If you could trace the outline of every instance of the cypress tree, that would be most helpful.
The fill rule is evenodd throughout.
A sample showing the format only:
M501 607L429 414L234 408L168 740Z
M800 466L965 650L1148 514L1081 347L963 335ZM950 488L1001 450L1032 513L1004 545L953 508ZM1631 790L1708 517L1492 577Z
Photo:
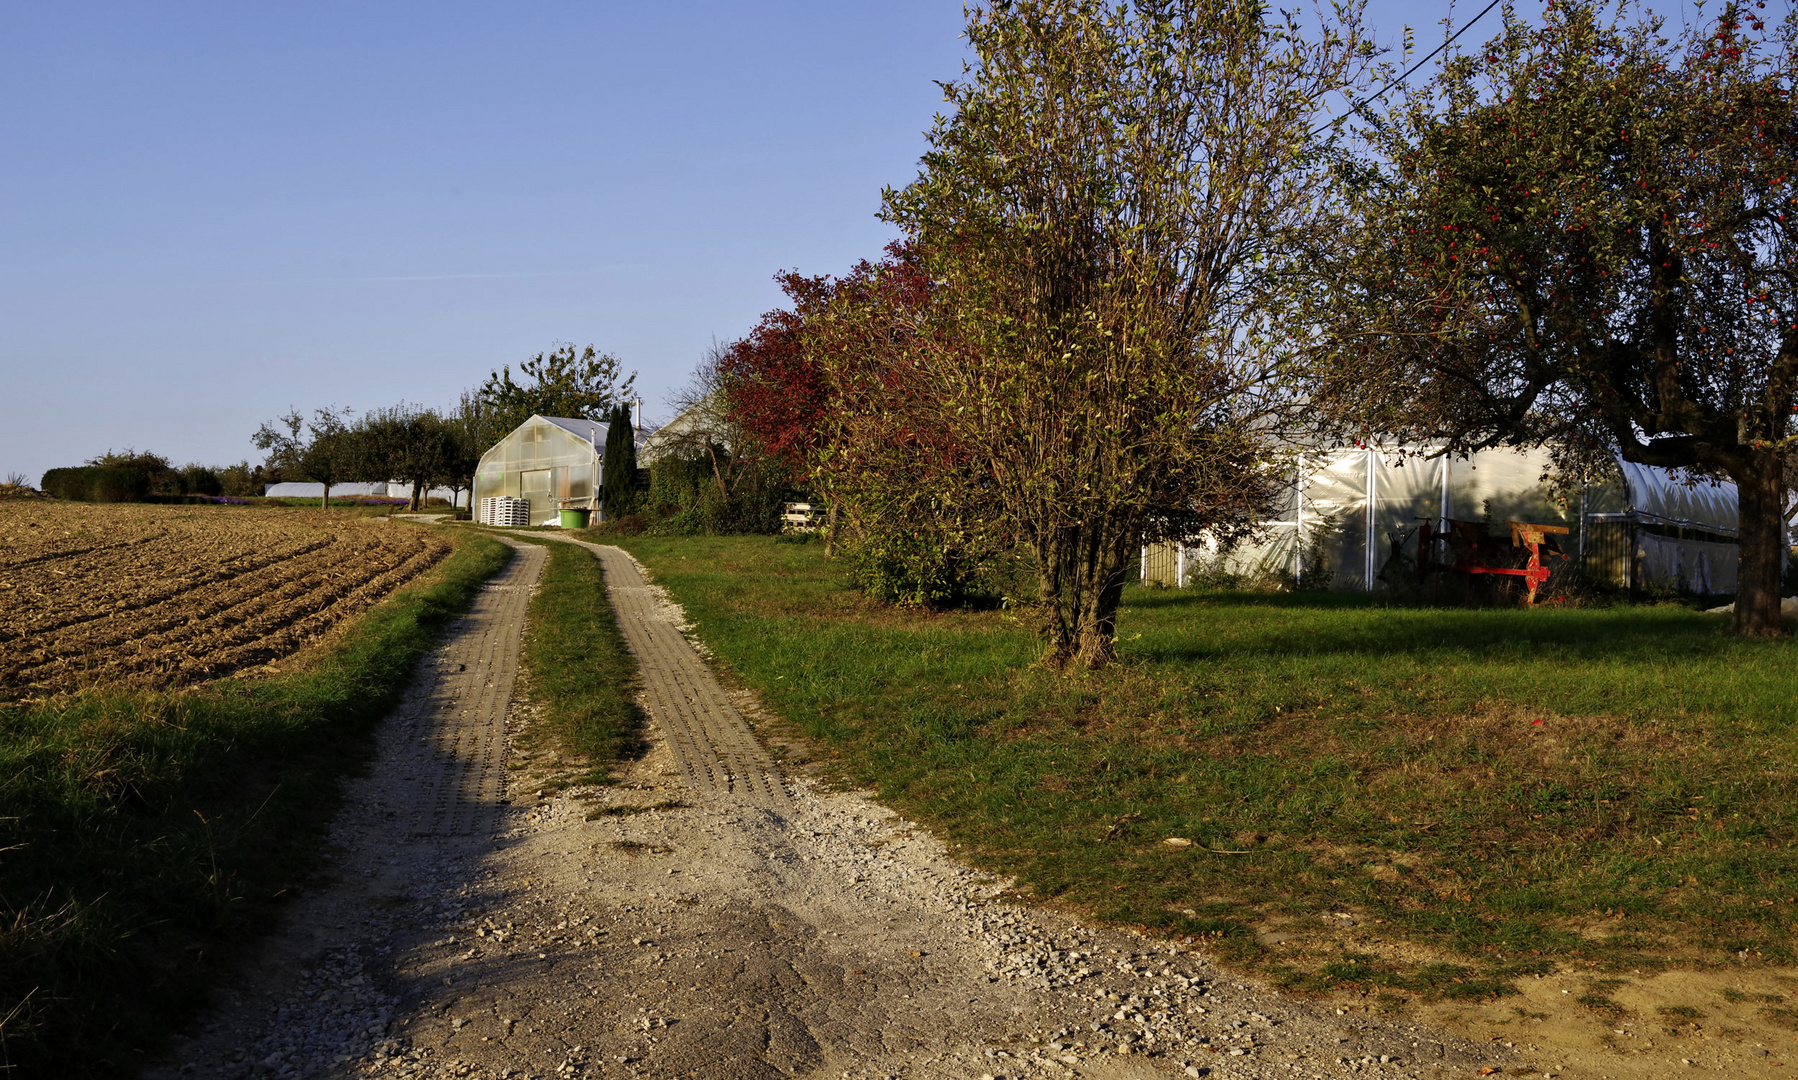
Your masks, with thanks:
M638 492L638 476L633 427L629 405L621 402L613 409L607 430L603 463L603 483L602 504L604 520L616 520L635 509Z

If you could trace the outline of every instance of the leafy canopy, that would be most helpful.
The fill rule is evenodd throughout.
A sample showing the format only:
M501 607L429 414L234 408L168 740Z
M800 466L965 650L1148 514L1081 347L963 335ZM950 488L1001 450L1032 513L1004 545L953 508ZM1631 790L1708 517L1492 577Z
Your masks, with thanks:
M578 352L573 344L563 344L519 364L522 382L515 380L509 365L491 374L477 392L485 425L502 437L533 415L605 420L614 406L631 398L636 376L634 372L620 380L621 362L614 356L599 352L591 344Z
M1112 654L1116 610L1129 560L1144 538L1237 528L1252 520L1272 490L1270 476L1258 463L1269 410L1287 406L1288 267L1318 227L1333 175L1310 135L1320 102L1357 85L1372 51L1360 40L1358 5L1345 5L1311 38L1293 17L1241 0L1011 0L971 11L966 35L978 61L962 80L943 84L951 112L933 128L919 179L885 198L885 213L915 244L933 291L901 366L930 415L928 429L961 457L936 501L965 525L983 518L1033 553L1051 662L1105 663Z
M1790 423L1798 397L1798 67L1793 22L1772 29L1751 9L1727 6L1716 19L1669 40L1656 19L1604 19L1593 3L1551 6L1541 27L1508 18L1501 33L1476 53L1452 58L1429 85L1393 109L1371 137L1383 160L1359 202L1359 233L1344 247L1351 270L1331 296L1340 408L1374 430L1411 432L1469 449L1504 442L1558 444L1566 455L1596 445L1632 461L1734 478L1740 495L1742 552L1737 630L1778 633L1784 458L1798 434Z

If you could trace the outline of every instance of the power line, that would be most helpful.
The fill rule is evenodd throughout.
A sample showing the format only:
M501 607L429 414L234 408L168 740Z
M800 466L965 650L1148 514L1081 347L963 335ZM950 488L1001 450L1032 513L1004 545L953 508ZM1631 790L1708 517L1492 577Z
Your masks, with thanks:
M1365 106L1381 98L1394 87L1403 84L1406 79L1445 49L1501 2L1501 0L1492 0L1489 4L1434 50L1395 79L1389 82L1376 93L1355 103L1344 115L1324 124L1310 132L1313 137L1326 129L1339 124Z

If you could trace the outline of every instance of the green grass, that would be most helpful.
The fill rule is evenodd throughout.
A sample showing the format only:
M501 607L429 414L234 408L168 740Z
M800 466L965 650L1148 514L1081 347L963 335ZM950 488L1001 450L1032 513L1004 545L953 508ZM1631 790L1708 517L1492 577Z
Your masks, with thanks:
M185 693L87 692L41 705L0 707L0 1032L0 1063L26 1075L114 1077L131 1073L174 1024L199 1004L219 954L260 927L306 882L342 776L367 760L372 725L395 704L418 658L512 553L487 537L463 535L453 553L422 579L366 613L338 641L303 670L267 679L233 679Z
M584 771L569 779L581 783L609 783L612 768L621 760L641 752L641 717L635 701L638 668L619 630L606 594L602 566L591 552L575 545L555 542L540 545L548 548L548 560L530 610L523 657L531 677L531 697L538 710L537 724L525 736L527 751L550 741L564 758L577 762Z
M1471 998L1505 992L1510 979L1560 963L1606 968L1740 959L1792 964L1798 921L1798 748L1793 644L1732 639L1721 620L1674 606L1544 610L1465 610L1381 607L1365 598L1128 590L1120 623L1123 662L1100 674L1056 675L1035 666L1036 642L1002 613L917 614L864 604L816 546L756 538L672 539L619 537L681 601L718 657L772 707L829 749L848 780L879 786L882 796L1036 894L1108 919L1205 940L1213 953L1301 988L1356 987ZM1254 935L1274 927L1298 942L1264 949ZM1172 835L1196 842L1179 850L1160 842Z

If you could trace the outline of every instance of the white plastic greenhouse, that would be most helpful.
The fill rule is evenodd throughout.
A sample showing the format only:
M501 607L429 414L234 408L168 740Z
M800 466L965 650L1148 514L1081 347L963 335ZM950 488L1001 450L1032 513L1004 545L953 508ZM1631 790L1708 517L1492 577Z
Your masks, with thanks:
M482 457L475 474L472 506L481 507L484 499L512 498L528 504L528 522L534 525L557 525L561 509L597 509L601 484L606 424L583 418L532 416L488 450Z
M1570 531L1559 543L1601 577L1630 587L1678 587L1701 593L1729 593L1736 588L1737 491L1733 482L1692 481L1674 471L1618 461L1621 483L1593 484L1564 504L1543 488L1549 458L1545 450L1492 449L1465 456L1434 456L1428 447L1352 448L1324 450L1300 457L1301 478L1280 514L1252 541L1222 553L1210 541L1146 546L1142 553L1142 580L1182 586L1202 567L1240 574L1328 574L1333 588L1373 590L1396 542L1415 560L1419 526L1426 522L1440 534L1451 520L1486 521L1502 529L1507 521L1564 526Z

